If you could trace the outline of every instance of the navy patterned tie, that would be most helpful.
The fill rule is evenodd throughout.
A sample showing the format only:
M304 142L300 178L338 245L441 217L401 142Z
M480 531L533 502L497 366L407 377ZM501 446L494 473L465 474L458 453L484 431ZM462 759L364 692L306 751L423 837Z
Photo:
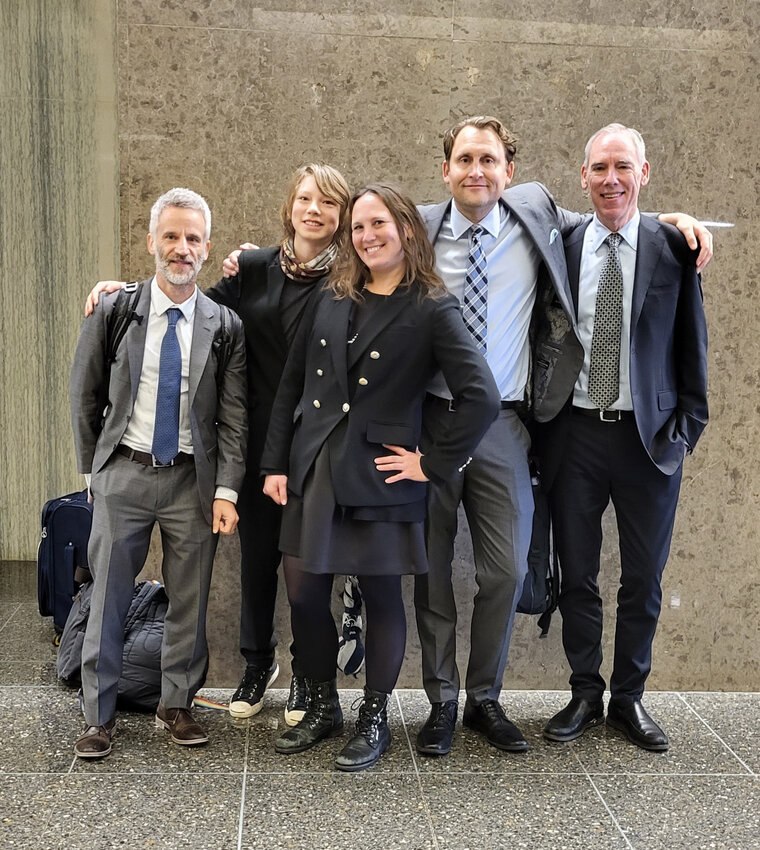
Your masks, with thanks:
M180 347L176 332L176 325L181 315L180 308L171 308L166 311L168 323L162 342L160 356L158 388L156 402L155 421L152 448L152 453L161 464L168 464L178 455L179 439L179 411L182 364Z
M483 228L478 225L473 225L470 229L470 244L464 290L463 305L463 316L465 324L481 352L485 355L487 348L487 292L488 286L486 258L481 243Z
M589 399L602 410L608 409L618 398L622 317L623 276L618 251L618 246L622 237L617 233L610 233L605 240L609 247L608 253L600 273L595 309L594 324L590 361L588 388Z

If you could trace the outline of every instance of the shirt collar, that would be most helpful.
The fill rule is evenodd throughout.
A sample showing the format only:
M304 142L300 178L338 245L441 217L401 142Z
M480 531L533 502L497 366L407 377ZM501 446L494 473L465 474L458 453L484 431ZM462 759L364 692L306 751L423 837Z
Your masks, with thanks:
M501 229L502 221L502 204L497 202L490 211L478 224L493 237L498 237ZM473 226L473 222L463 215L458 209L454 200L452 199L450 218L450 224L454 238L458 239Z
M633 216L618 232L624 242L626 242L635 252L637 248L640 213L637 209ZM608 235L612 232L604 225L600 221L595 213L590 224L591 236L590 250L594 253L597 251Z
M163 315L169 308L178 308L181 312L183 316L188 322L193 319L195 307L197 299L197 286L195 286L192 295L186 300L180 304L174 303L160 288L154 275L151 284L151 309L157 315Z

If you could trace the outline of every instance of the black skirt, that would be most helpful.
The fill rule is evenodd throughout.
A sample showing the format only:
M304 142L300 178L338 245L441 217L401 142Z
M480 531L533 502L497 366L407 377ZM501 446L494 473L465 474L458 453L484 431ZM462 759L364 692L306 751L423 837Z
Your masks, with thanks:
M408 522L357 518L362 510L343 507L336 504L331 477L328 440L322 447L306 480L302 499L289 493L287 503L283 510L279 549L285 554L301 558L303 571L320 574L371 575L425 574L428 570L423 521ZM403 516L405 506L398 506L398 515Z

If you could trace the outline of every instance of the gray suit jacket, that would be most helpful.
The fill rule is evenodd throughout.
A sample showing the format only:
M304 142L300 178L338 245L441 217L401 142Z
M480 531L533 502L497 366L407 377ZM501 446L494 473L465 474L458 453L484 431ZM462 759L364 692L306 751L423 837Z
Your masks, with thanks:
M562 234L571 231L589 217L559 208L546 187L535 181L506 189L500 201L520 223L535 246L542 261L539 271L536 317L539 308L543 316L545 312L539 305L555 303L555 325L551 348L536 349L534 333L533 357L547 357L561 368L572 369L580 356L578 368L582 365L583 352L574 333L574 309L568 281ZM529 380L529 392L532 385L531 400L534 417L542 420L552 418L561 408L564 398L557 393L550 382L537 385L535 380ZM419 207L419 211L426 224L430 241L435 244L443 220L451 205L451 199L443 203Z
M247 434L245 351L242 325L237 315L228 311L228 325L232 338L230 359L217 388L216 367L220 349L221 308L198 290L190 358L189 393L189 414L197 482L201 504L207 519L211 522L215 486L223 486L238 491L244 477ZM135 313L137 318L130 325L120 345L110 371L107 408L99 409L100 387L106 376L105 349L107 322L118 294L104 296L93 314L83 322L73 364L70 385L70 403L78 470L83 473L96 473L103 468L121 441L132 413L140 379L150 304L150 281L145 281Z

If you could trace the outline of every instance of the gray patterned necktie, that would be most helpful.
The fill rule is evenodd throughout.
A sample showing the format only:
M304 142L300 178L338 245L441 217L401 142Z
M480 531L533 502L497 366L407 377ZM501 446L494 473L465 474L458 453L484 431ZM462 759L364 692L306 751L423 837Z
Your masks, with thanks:
M590 400L602 410L608 409L619 397L619 379L622 312L623 276L618 251L618 246L622 237L617 233L610 233L605 240L610 248L601 270L596 300L588 385L588 395Z
M470 244L464 290L463 303L463 316L465 324L481 352L485 355L487 347L487 289L488 285L486 257L481 245L482 227L474 224L470 229Z

